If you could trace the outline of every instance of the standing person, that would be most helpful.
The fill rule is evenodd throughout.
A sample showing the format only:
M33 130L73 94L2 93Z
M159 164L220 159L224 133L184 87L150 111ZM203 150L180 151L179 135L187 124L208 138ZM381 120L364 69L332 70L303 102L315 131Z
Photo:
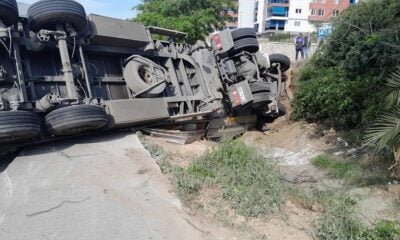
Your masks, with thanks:
M304 58L307 59L309 58L310 48L311 47L310 34L308 33L306 33L304 39L304 45L303 50L304 54Z
M304 40L302 32L301 34L300 32L299 36L296 37L294 42L296 51L296 62L298 59L298 54L300 53L303 60L304 58Z

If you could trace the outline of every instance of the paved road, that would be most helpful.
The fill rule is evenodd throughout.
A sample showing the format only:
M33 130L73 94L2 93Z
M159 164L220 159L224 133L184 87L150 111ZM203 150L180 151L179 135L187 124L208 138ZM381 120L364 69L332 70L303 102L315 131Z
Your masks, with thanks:
M25 150L4 170L0 174L0 239L14 240L34 240L38 239L49 240L107 240L116 239L120 240L151 239L204 239L206 234L198 227L193 224L189 216L182 211L179 200L169 192L170 186L153 160L135 135L122 134L109 136L88 138L33 147Z

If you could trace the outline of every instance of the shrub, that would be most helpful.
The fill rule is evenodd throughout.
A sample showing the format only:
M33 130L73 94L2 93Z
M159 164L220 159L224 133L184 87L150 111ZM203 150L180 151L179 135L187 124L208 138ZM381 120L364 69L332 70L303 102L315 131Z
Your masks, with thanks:
M400 40L397 34L400 29L400 1L394 0L383 1L375 0L369 0L348 8L334 23L334 31L313 57L308 65L302 70L297 78L297 88L293 104L294 108L294 115L296 119L303 118L310 121L323 121L342 129L357 128L366 128L378 115L379 111L383 106L383 98L385 94L384 80L400 61Z

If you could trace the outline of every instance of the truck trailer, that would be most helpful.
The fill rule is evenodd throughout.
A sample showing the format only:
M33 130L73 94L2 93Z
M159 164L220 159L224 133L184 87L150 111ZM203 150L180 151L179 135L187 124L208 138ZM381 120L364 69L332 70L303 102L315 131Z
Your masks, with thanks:
M124 128L151 129L156 128L173 129L188 133L199 132L206 138L220 138L227 134L238 134L255 122L255 116L269 119L280 115L279 103L286 72L290 67L290 60L282 54L261 54L254 29L246 28L231 30L227 29L212 34L209 41L197 41L194 45L173 40L186 36L182 32L155 27L146 27L142 24L93 14L87 16L82 5L74 0L41 0L29 6L27 11L19 10L16 0L0 0L0 145L7 146L53 140L66 137ZM164 36L163 40L152 39L154 34Z

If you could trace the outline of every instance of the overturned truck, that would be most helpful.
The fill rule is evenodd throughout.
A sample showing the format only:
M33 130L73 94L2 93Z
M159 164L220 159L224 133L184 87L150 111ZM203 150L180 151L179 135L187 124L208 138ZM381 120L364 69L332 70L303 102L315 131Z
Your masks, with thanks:
M275 117L279 115L279 102L286 71L290 66L290 61L286 56L278 54L268 55L261 54L254 30L248 29L225 30L213 35L208 43L200 41L193 45L151 39L152 33L171 37L182 37L185 33L154 27L146 27L141 24L97 15L86 15L83 5L71 0L40 0L29 7L26 12L19 11L15 0L0 0L0 144L32 143L96 131L132 127L143 128L166 127L189 132L201 132L206 138L219 138L226 134L237 134L255 123L253 118L244 116ZM237 125L227 119L241 119Z

